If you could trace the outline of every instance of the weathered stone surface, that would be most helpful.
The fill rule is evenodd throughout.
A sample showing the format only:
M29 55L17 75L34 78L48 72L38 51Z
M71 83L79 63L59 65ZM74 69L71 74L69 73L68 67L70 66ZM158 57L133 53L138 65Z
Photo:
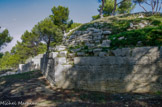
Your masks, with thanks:
M68 64L70 64L66 59L65 57L58 57L47 59L46 55L45 54L41 60L41 69L43 73L47 79L52 84L56 86L54 87L61 88L69 89L76 88L83 89L92 91L113 92L135 92L137 93L152 92L154 93L158 91L162 91L162 84L161 86L162 78L162 60L161 56L162 48L160 49L157 47L142 47L138 48L133 48L135 49L125 48L119 49L114 51L115 56L104 56L107 54L104 52L99 48L94 51L99 54L100 57L79 57L69 58L71 62L72 61L74 60L71 65ZM30 64L25 64L24 68L25 67L33 67L33 63L28 63ZM27 69L30 70L32 69Z
M100 43L100 40L96 40L95 43L98 44Z
M103 40L101 46L102 47L110 47L110 45L111 41L109 40Z
M74 56L75 58L75 53L69 53L68 56L73 58Z
M122 56L122 49L115 49L117 50L112 50L113 54L116 56Z
M135 48L132 50L132 57L137 58L135 59L139 59L150 52L148 51L152 48L150 47L146 47L138 48L139 47Z
M141 23L139 23L139 26L142 28L146 27L145 26L145 24Z
M103 34L100 32L95 32L97 33L92 33L92 36L95 36L93 37L97 36L101 36Z
M99 57L103 57L107 56L107 53L105 52L100 52L99 55Z
M50 58L56 58L58 56L58 52L51 52L49 55Z
M81 49L82 48L76 48L78 49L73 49L70 51L75 53L80 51Z
M108 35L112 33L111 31L103 31L103 35Z
M126 64L127 62L126 61L127 59L126 58L118 57L108 56L110 57L99 58L101 57L75 57L74 60L74 64L83 65L91 65L95 66L104 65L113 65L113 64L117 65Z
M19 70L22 71L23 65L25 64L19 64Z
M67 55L67 51L60 51L59 54L60 57L66 57Z
M66 64L66 57L58 57L55 59L56 63L57 64Z
M93 52L93 53L100 52L103 50L99 48L98 49L94 49Z
M56 46L56 50L58 51L62 51L66 49L66 47L64 46Z
M80 56L84 56L86 54L83 52L77 52L77 55Z

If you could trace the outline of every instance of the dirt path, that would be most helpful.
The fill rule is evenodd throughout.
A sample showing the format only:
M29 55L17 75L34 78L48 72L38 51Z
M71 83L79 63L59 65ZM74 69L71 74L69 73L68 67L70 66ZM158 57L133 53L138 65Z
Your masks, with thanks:
M4 77L0 77L0 107L6 106L15 107L56 107L54 106L63 107L161 107L162 105L162 99L161 94L152 95L148 94L131 94L127 93L121 94L114 94L95 92L91 92L80 90L72 90L52 89L49 85L49 84L41 74L39 71L36 71L32 72Z

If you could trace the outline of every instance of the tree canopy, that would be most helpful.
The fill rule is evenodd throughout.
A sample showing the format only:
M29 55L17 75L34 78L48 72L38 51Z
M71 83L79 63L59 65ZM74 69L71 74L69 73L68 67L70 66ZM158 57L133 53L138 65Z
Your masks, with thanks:
M60 30L56 24L55 26L50 18L47 18L37 24L35 27L36 30L37 28L37 32L36 32L39 36L41 41L45 42L47 46L47 52L49 52L49 48L51 43L55 44L53 45L59 44L62 40L63 35L61 30Z
M132 0L124 0L120 1L116 0L103 0L105 1L100 0L98 1L103 3L100 5L99 6L99 10L98 8L99 14L100 15L92 16L93 21L94 20L97 19L101 17L101 14L103 14L103 16L108 16L118 14L129 13L135 8L135 4L133 4Z
M11 42L13 38L9 35L9 31L6 29L4 31L0 32L0 51L1 49L1 48L7 44L7 43Z

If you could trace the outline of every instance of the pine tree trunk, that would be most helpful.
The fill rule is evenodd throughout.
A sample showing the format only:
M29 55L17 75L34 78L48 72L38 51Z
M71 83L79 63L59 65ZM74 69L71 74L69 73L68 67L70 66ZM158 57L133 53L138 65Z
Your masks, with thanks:
M102 5L100 11L100 18L103 18L103 11L105 0L102 0Z
M47 54L49 54L49 49L51 40L50 37L47 43Z
M115 0L114 3L114 8L112 14L113 15L115 15L116 8L117 4L117 0Z

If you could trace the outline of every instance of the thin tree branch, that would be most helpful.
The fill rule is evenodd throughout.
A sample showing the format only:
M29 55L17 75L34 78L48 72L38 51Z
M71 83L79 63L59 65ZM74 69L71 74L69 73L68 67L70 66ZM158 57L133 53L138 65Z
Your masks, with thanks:
M159 1L160 0L157 0L156 13L158 11Z
M144 2L148 5L152 5L150 4L146 1Z
M159 12L160 12L162 5L162 0L161 0L160 9L159 7Z
M139 6L143 8L145 11L146 12L148 11L144 8L145 7L140 4L142 3L139 3Z
M120 2L115 5L118 5L128 0L124 0Z

